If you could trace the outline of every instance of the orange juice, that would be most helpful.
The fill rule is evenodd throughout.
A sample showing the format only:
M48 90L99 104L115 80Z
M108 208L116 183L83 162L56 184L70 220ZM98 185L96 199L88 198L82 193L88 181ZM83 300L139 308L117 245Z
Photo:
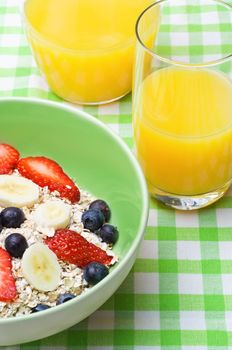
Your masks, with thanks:
M231 180L232 176L232 82L222 73L207 69L170 67L157 70L146 77L138 91L138 97L135 102L134 109L134 131L138 158L143 168L151 191L157 189L173 194L184 195L193 195L204 194L222 187Z
M28 37L33 49L36 60L45 75L52 90L64 99L74 102L95 103L113 100L126 94L131 90L132 70L135 37L134 33L135 23L138 16L153 0L64 0L27 0L25 7Z

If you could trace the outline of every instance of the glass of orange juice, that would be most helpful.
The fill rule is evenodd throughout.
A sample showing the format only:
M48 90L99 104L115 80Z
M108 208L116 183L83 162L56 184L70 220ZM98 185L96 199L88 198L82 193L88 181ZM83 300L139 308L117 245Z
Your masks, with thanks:
M134 57L135 38L134 29L137 17L153 0L25 0L24 15L27 35L37 63L43 73L50 87L56 94L64 99L73 103L90 104L97 104L109 102L116 100L130 92L132 83L132 65Z
M212 0L161 0L147 8L138 19L136 27L137 41L133 94L133 125L135 141L136 153L145 175L151 195L170 207L186 210L197 209L208 205L219 199L229 187L232 181L232 7L222 1ZM157 22L157 11L159 11L159 24L158 33L152 42L147 40L147 34L150 30L152 16Z

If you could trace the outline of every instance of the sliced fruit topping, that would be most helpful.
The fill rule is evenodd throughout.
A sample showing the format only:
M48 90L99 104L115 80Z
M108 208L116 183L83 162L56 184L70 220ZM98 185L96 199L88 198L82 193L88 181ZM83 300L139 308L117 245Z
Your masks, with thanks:
M100 263L96 262L93 262L89 264L84 268L84 278L90 285L94 285L98 283L109 274L109 269L104 265Z
M34 313L46 310L51 308L51 307L45 304L38 304L33 308L31 309L31 313Z
M8 207L12 206L20 208L25 206L30 207L38 201L39 197L39 187L31 181L25 178L17 176L11 175L0 175L0 206L4 207Z
M60 282L61 269L56 256L45 244L41 243L35 243L28 248L23 255L22 262L22 271L25 278L33 287L40 291L51 291L55 290L58 286Z
M93 232L97 230L104 224L105 220L104 216L100 210L90 209L88 210L86 210L82 215L81 220L85 228Z
M4 302L8 302L13 300L15 299L17 295L15 281L11 271L12 269L11 258L7 251L1 248L0 249L0 301Z
M0 174L9 174L13 171L17 164L19 157L19 153L16 149L11 146L7 144L0 144Z
M24 221L25 221L25 217L24 212L20 209L16 207L10 207L3 209L2 212L1 211L0 216L1 223L3 227L12 228L19 228Z
M112 257L107 255L105 251L100 248L89 242L83 237L75 231L65 229L61 229L56 231L55 235L53 237L49 237L44 241L48 246L57 256L60 259L71 264L75 264L79 267L83 267L91 262L95 261L104 264L108 264L112 261Z
M9 254L13 257L18 258L22 258L23 255L25 251L28 247L28 244L26 238L21 234L17 233L13 233L8 236L5 241L5 248Z
M57 300L56 304L59 305L64 303L70 300L71 300L76 297L76 295L69 293L63 293L65 294L60 294L60 295Z
M111 212L109 207L107 203L103 200L99 199L94 201L90 204L89 209L96 209L101 211L105 218L105 222L107 222L109 221L111 216Z
M55 229L61 228L65 228L69 225L71 217L71 206L62 202L63 201L49 201L40 205L39 205L35 211L34 215L34 219L37 225L43 227L51 227Z
M23 158L19 160L17 168L21 175L31 180L37 184L42 187L48 186L51 191L58 191L61 197L68 199L73 203L78 202L80 198L80 194L79 190L72 180L65 174L59 164L52 160L42 156L40 157L31 157Z
M96 230L96 234L99 235L103 242L105 242L108 244L115 244L118 238L119 233L118 232L117 228L115 226L108 224L104 224L97 232Z

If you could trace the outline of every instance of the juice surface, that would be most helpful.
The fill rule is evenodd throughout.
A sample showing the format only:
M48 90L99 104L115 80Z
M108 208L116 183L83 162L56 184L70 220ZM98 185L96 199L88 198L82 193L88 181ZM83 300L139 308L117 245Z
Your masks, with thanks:
M134 126L138 158L141 163L150 186L173 194L190 195L203 194L218 189L230 180L232 176L232 84L227 77L220 73L212 70L202 69L173 68L171 67L158 70L149 75L144 81L140 88L139 96L134 107Z
M135 0L131 1L121 0L64 0L48 0L44 1L38 0L28 1L28 6L27 10L28 16L35 29L47 39L63 47L75 49L81 49L83 48L92 50L106 48L119 44L126 40L130 39L134 37L134 28L136 20L144 8L152 2L148 0Z
M120 97L131 91L132 77L132 65L134 58L135 34L135 24L138 16L145 8L153 2L152 0L57 0L27 0L26 9L26 17L32 27L40 34L40 39L28 26L28 36L35 54L36 61L45 75L52 90L63 98L72 102L94 103L109 101ZM63 50L59 48L73 49L78 51Z

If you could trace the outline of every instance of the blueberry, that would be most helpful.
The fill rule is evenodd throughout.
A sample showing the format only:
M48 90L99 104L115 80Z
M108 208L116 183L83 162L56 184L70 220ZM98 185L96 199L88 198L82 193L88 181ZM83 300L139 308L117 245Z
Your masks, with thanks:
M56 305L62 304L76 297L74 294L68 293L63 293L65 294L60 294L59 298L58 299L56 304L58 304Z
M96 233L101 237L102 241L107 243L108 244L115 244L118 238L119 233L118 232L117 227L114 226L109 224L104 224Z
M28 247L28 244L24 236L18 233L13 233L15 234L11 234L6 238L5 243L5 247L9 254L13 257L17 258L21 258Z
M81 219L85 228L93 232L97 230L103 225L105 221L104 216L100 210L90 209L88 210L87 210L82 214L82 218Z
M45 304L38 304L33 308L32 307L31 312L34 313L38 312L43 311L50 308L51 307Z
M0 215L1 221L3 227L12 228L18 228L24 222L25 218L25 216L22 210L16 207L8 207L3 210Z
M99 199L94 201L90 204L89 209L96 209L101 211L105 218L105 222L107 222L109 221L111 216L111 212L109 207L107 203L103 200Z
M96 262L91 262L93 263L89 263L84 269L84 279L91 285L95 285L108 275L109 271L109 269L104 265L100 263Z

